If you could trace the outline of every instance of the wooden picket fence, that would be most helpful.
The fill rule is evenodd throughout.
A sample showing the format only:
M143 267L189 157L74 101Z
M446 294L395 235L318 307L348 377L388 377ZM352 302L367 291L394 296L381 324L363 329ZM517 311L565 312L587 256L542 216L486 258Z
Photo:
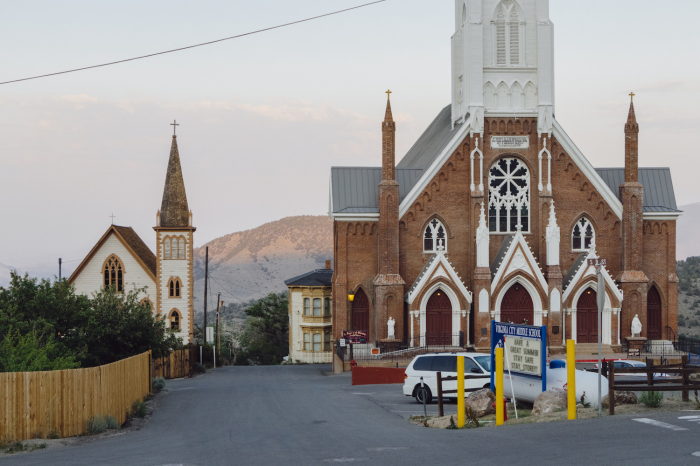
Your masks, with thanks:
M0 440L22 440L41 437L45 438L54 430L62 437L79 435L87 432L87 421L95 415L114 416L120 424L126 422L126 414L135 400L142 400L151 390L151 353L147 352L117 362L92 368L36 372L0 373Z
M154 359L154 377L163 377L167 379L174 379L178 378L189 377L191 373L191 366L190 355L191 351L188 347L184 349L172 351L168 357L158 358Z

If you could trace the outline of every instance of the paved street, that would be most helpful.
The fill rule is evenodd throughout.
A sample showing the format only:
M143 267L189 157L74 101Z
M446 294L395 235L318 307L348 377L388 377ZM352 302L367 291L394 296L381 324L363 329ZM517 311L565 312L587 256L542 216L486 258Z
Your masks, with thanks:
M169 391L156 413L142 430L82 445L9 457L0 461L4 465L240 465L300 465L348 462L388 465L516 464L521 465L561 464L623 464L646 465L700 464L700 456L691 455L700 451L700 417L678 418L682 416L700 416L700 412L660 413L645 421L635 421L636 416L617 416L605 419L452 431L429 429L408 424L403 418L420 413L422 407L400 393L400 385L351 387L349 375L325 376L321 373L330 366L306 366L226 367L197 378L168 382ZM447 404L447 412L455 412L455 404Z

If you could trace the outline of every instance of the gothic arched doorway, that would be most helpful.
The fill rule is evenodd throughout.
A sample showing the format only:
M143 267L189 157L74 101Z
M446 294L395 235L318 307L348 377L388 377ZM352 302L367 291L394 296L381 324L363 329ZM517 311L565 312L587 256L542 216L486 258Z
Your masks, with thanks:
M352 313L351 318L352 326L352 330L369 332L369 301L364 291L360 288L356 293L352 302Z
M445 292L441 290L436 290L428 301L426 311L426 339L427 345L452 345L452 304Z
M500 322L511 322L515 324L519 324L534 325L534 307L532 297L521 283L516 283L508 289L504 296L500 307L501 315Z
M577 315L576 319L577 329L577 343L598 343L598 317L597 292L591 288L587 288L578 299L576 311Z
M656 287L652 287L648 292L647 297L647 338L650 340L660 340L662 333L662 308L661 297Z

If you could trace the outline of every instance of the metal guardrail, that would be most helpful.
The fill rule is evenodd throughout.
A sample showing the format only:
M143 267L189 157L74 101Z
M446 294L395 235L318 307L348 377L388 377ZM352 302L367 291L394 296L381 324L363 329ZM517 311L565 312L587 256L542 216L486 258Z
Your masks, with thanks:
M448 352L464 351L464 333L460 332L459 334L455 334L450 337L442 338L443 344L426 344L427 338L422 338L418 337L411 340L391 342L378 342L375 344L353 344L352 353L352 357L356 362L371 361L394 362L410 362L416 355L450 351ZM342 355L339 351L337 356L344 361L349 361L350 355L350 350L345 350ZM379 350L378 354L373 354L372 349ZM459 344L452 344L454 342Z

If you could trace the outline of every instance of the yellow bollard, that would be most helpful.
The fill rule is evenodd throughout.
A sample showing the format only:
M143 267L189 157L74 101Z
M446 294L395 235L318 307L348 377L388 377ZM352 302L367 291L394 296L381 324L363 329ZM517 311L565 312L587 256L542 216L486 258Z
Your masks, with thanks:
M457 403L458 415L458 427L463 428L465 424L465 392L464 375L465 377L464 368L464 356L457 356L457 391L458 399Z
M567 340L567 387L568 419L571 420L576 420L576 395L575 372L575 344L574 340Z
M503 348L501 347L495 349L495 357L496 371L494 383L496 387L496 425L499 426L504 423L503 382Z

